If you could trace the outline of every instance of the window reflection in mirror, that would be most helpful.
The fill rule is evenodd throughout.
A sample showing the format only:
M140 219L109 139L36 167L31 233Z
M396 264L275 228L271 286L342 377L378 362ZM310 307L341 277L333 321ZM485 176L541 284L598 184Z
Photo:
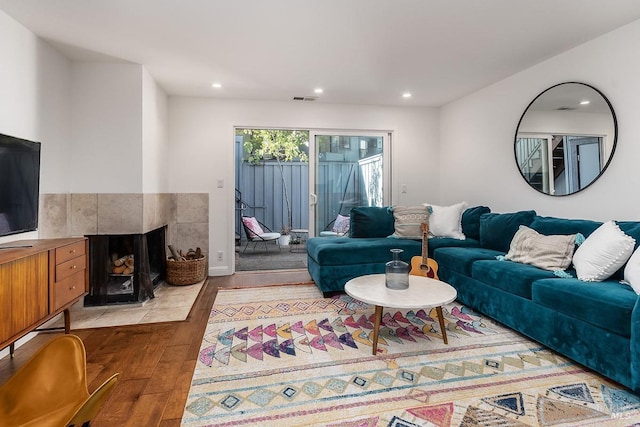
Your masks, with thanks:
M585 188L595 181L607 167L615 149L617 135L617 125L614 112L608 100L596 89L588 85L580 83L564 83L552 87L539 95L528 107L521 118L516 134L515 145L516 162L523 178L535 189L546 194L558 196L573 194Z

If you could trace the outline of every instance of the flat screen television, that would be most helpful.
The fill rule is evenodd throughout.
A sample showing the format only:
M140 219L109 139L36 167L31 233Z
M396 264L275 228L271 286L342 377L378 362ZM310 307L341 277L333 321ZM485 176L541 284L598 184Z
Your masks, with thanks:
M0 236L32 231L36 230L38 225L40 158L41 143L35 142L6 135L0 133Z

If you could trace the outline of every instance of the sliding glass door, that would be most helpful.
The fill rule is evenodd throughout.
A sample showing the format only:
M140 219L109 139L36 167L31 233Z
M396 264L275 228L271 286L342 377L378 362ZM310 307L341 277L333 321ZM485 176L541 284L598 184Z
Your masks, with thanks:
M310 135L310 181L309 185L310 197L310 235L318 236L323 230L331 230L334 221L339 215L348 216L352 206L384 206L390 202L390 133L346 132L332 132L312 131Z

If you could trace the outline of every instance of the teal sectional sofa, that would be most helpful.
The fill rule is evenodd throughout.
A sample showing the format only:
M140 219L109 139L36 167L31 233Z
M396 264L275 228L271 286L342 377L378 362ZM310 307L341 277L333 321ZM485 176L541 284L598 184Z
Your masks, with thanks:
M385 263L391 260L390 248L404 249L400 259L409 263L412 257L421 255L422 244L420 240L401 239L387 237L394 233L394 218L390 207L358 207L351 210L350 217L349 237L318 237L310 238L307 243L308 263L309 273L316 284L325 295L344 290L344 285L348 280L362 275L384 273ZM479 247L479 227L480 215L490 211L488 207L474 207L466 210L462 216L462 229L467 238L463 240L449 238L429 239L429 253L438 247Z
M490 213L486 207L467 208L463 216L463 232L468 236L466 240L429 238L429 255L437 261L439 278L456 288L459 302L490 317L599 373L635 391L640 393L640 304L638 296L629 285L621 283L623 268L609 279L599 282L584 282L574 277L575 273L570 267L561 278L556 272L544 270L531 265L502 260L519 225L525 225L543 235L566 235L580 233L586 238L602 224L598 221L544 217L531 210L504 214ZM404 249L405 261L421 252L421 241L391 239L387 228L373 236L341 238L313 238L308 241L309 272L320 289L325 292L342 290L346 281L359 275L384 272L384 263L389 260L389 249L396 247ZM636 240L636 246L640 245L640 222L617 222L621 230ZM356 226L356 236L363 234L358 228L358 216L363 212L356 212L351 224ZM365 210L365 214L377 214L384 218L383 211L369 212ZM368 221L368 228L377 228L376 221Z

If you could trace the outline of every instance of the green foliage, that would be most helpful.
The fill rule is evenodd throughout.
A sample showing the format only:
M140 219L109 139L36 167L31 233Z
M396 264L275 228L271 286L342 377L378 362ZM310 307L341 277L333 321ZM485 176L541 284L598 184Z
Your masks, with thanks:
M244 160L251 164L256 164L265 159L274 159L280 162L300 161L307 162L309 158L303 148L308 147L309 135L309 131L291 130L259 129L239 129L237 133L244 136L243 149L244 147Z
M287 208L287 219L282 228L282 234L287 234L292 227L292 214L288 191L284 175L282 163L295 161L308 162L308 156L304 150L309 145L309 132L297 130L255 129L238 129L235 134L243 136L243 160L254 165L258 164L264 160L272 159L276 160L281 174L282 180L283 192Z

